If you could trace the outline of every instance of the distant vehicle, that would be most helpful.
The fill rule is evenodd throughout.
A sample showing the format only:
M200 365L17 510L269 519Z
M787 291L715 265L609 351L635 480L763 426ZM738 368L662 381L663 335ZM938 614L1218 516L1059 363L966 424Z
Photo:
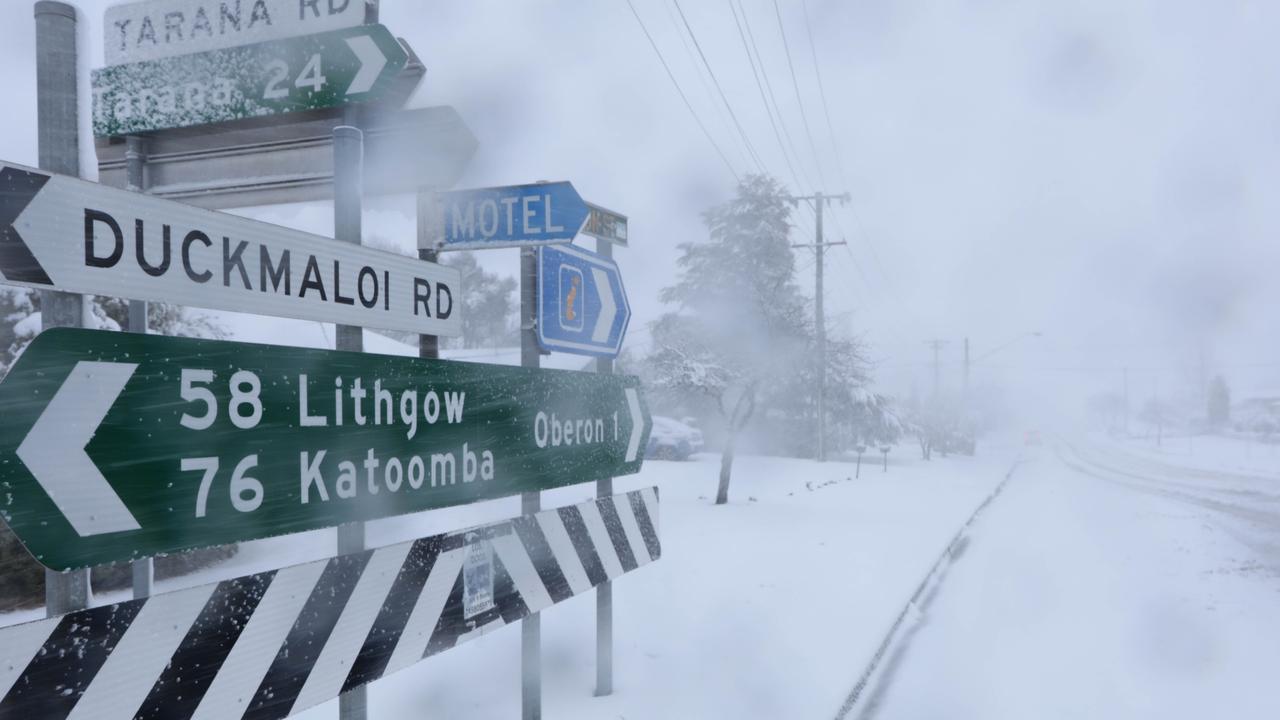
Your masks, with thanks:
M704 436L698 425L697 419L691 416L687 416L680 419L680 421L691 429L693 433L693 437L691 440L691 444L693 452L702 452L705 448Z
M703 438L699 430L673 418L656 415L652 417L653 425L646 451L646 458L655 459L684 461L703 447Z
M1024 443L1027 446L1038 446L1042 444L1041 438L1038 430L1029 430L1025 432Z

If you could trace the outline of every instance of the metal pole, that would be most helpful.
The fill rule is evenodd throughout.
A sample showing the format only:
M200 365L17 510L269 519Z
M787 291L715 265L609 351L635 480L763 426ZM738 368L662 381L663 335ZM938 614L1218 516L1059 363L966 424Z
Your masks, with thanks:
M534 248L526 247L520 249L521 267L520 280L521 366L537 368L541 364L536 332L537 272L537 255ZM541 720L541 665L540 642L540 615L535 613L522 621L522 720ZM526 492L521 495L522 513L526 515L538 512L541 504L539 492Z
M38 134L38 164L41 169L75 177L80 176L77 80L77 14L73 5L43 0L35 3ZM45 571L46 597L46 616L51 617L88 607L90 596L90 572L88 568L64 572ZM43 327L84 327L84 295L45 289L40 296Z
M439 235L439 211L434 192L424 187L418 190L416 206L417 214L418 255L420 259L429 262L438 262L438 250L436 245ZM439 359L439 337L434 335L419 334L419 357L427 359Z
M824 195L818 191L815 195L816 213L816 232L815 249L816 253L815 274L815 321L817 337L818 365L817 412L817 444L816 459L820 462L825 461L826 350L825 314L824 301L824 260L825 250L823 232Z
M333 129L334 163L334 239L358 245L362 243L362 216L363 132L352 125L341 125ZM339 695L339 720L364 720L367 715L367 697L366 686L360 686ZM337 551L340 556L365 551L365 527L362 521L339 526L337 530ZM363 352L362 327L338 324L335 328L335 346L338 351Z
M127 145L126 154L127 189L143 194L146 190L145 167L146 163L145 138L135 135L131 135L126 138ZM133 595L135 599L149 597L152 593L154 581L154 558L143 558L131 562ZM127 331L146 335L148 331L148 307L146 301L130 300L128 304Z
M612 584L607 580L596 587L596 608L597 632L596 653L597 659L596 696L610 695L613 690L613 655ZM613 478L605 478L597 481L596 486L597 497L604 498L613 495ZM602 374L612 374L614 370L614 359L601 357L596 359L596 371ZM596 251L607 258L612 258L613 243L604 240L596 239Z
M1123 399L1124 403L1123 418L1123 432L1126 439L1128 438L1129 428L1129 415L1130 411L1129 398L1129 373L1128 368L1123 368Z

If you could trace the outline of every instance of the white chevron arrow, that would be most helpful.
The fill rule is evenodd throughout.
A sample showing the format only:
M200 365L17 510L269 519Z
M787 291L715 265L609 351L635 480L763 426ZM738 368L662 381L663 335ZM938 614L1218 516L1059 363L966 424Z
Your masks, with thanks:
M607 272L600 268L594 267L591 270L597 290L600 295L601 309L592 332L592 341L598 343L607 343L612 326L617 313L617 306L614 298L613 285Z
M140 529L140 525L87 454L85 448L137 368L137 363L79 361L60 387L15 452L39 484L81 537Z
M631 433L625 459L626 463L633 461L637 458L641 438L644 428L644 420L637 393L636 388L625 388L625 393L627 400L632 423Z
M345 94L350 95L368 92L373 86L387 62L387 58L371 37L365 35L361 35L344 39L355 54L360 64L360 68L347 89Z

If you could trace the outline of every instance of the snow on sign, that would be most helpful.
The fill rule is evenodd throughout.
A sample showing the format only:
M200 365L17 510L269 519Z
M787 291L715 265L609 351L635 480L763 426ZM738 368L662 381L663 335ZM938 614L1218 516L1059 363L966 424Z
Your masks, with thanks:
M611 259L573 245L543 246L538 249L538 282L537 327L539 344L546 350L615 358L620 351L630 317L630 310L618 267Z
M114 5L106 10L104 26L104 49L106 64L113 65L150 60L362 25L365 19L365 0L148 0L143 2Z
M455 298L461 303L460 274L443 266L274 225L16 165L0 162L0 272L4 282L41 288L448 336L461 333Z
M638 472L643 461L640 452L651 423L634 377L503 366L196 339L60 328L37 335L0 385L0 516L40 563L59 570L328 527L568 485Z
M647 488L483 526L82 611L0 629L0 718L69 718L277 719L292 715L540 611L660 558L657 489ZM478 543L490 554L491 605L471 618L465 614L463 561Z
M368 25L328 32L93 70L93 132L100 137L191 126L298 111L332 107L371 100L387 91L409 56L388 30L381 25Z

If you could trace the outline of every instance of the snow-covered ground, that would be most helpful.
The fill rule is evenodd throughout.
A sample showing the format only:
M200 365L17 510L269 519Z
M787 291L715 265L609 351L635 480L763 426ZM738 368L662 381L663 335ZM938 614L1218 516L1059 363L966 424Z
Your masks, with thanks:
M982 456L921 462L899 447L887 473L874 464L864 466L861 479L852 481L853 465L758 457L740 457L728 507L711 505L719 459L705 456L688 463L647 461L641 474L615 482L619 491L655 484L661 489L662 560L615 583L616 691L611 697L594 698L594 593L579 596L542 613L545 718L738 718L829 717L835 712L902 606L961 523L1004 477L1018 451L1012 447L988 450ZM499 718L519 716L519 632L510 627L372 684L371 716L391 717ZM544 493L544 506L560 505L582 496L582 487ZM313 720L337 717L335 702L298 716Z
M733 718L830 717L836 711L912 592L959 527L1003 479L1022 450L1018 447L984 447L977 458L952 457L925 463L905 445L891 453L888 472L869 460L857 480L851 463L744 456L738 459L728 506L712 505L719 457L702 454L689 462L646 461L641 474L615 480L617 493L656 484L661 492L662 559L615 582L616 692L610 697L593 698L595 593L579 595L542 613L545 718ZM371 717L518 718L520 698L520 631L507 627L370 685ZM238 556L215 568L157 583L157 593L332 555L336 544L333 529L242 544ZM377 546L517 515L517 497L368 523L368 545ZM563 506L592 495L594 483L543 492L543 507ZM297 715L308 720L337 718L336 701ZM0 626L43 616L39 609L0 616ZM97 596L95 605L128 598L124 592Z
M1004 492L970 532L965 546L923 603L916 623L897 643L868 698L852 718L1280 718L1280 695L1271 676L1280 664L1280 480L1241 474L1232 441L1195 438L1202 448L1196 461L1109 442L1071 440L1040 448L1036 458L1022 466Z

